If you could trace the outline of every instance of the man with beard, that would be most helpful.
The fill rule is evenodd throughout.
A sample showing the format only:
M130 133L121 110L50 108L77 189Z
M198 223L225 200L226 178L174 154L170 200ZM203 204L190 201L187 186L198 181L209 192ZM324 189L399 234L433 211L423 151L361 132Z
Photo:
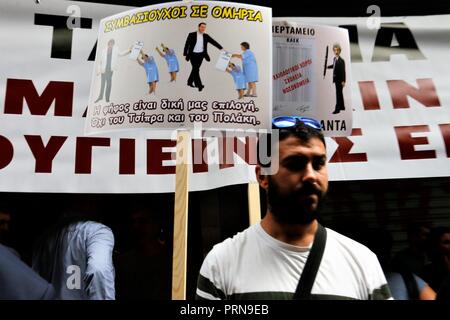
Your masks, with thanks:
M316 276L308 277L312 286L310 291L302 297L308 299L391 299L390 291L376 255L364 246L330 229L322 227L317 221L319 206L328 189L328 180L325 141L318 122L311 118L287 117L286 121L279 118L274 119L274 129L279 129L279 139L259 139L258 147L260 151L264 140L272 150L278 150L278 157L271 155L272 168L278 166L278 171L272 175L260 162L256 167L256 176L260 185L267 193L267 212L261 222L216 245L206 257L200 271L197 287L197 299L293 299L297 286L315 239L322 239L325 246L320 259Z

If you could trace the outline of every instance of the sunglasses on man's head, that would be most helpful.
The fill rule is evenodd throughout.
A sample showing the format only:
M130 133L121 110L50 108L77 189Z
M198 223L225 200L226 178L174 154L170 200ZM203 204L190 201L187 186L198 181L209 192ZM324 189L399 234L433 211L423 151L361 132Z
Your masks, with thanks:
M308 126L317 130L321 131L322 128L320 122L315 119L307 117L295 116L280 116L272 119L272 125L274 128L281 129L294 127L300 123L302 123Z

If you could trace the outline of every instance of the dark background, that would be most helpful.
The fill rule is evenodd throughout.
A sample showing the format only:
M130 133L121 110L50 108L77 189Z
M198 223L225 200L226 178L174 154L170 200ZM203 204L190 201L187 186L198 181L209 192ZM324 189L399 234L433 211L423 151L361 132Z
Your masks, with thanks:
M372 231L385 230L391 233L394 239L394 252L407 246L406 233L408 225L414 222L424 222L433 226L450 225L450 177L440 178L352 181L330 182L329 192L321 212L322 224L367 245ZM12 237L10 245L20 253L24 261L30 264L33 245L44 230L54 223L61 214L68 210L80 210L99 213L102 218L102 222L112 228L115 238L114 259L135 249L130 216L133 207L142 207L151 214L156 212L162 216L165 233L167 255L171 257L174 194L75 194L7 193L0 193L0 205L8 206L13 214ZM188 258L188 298L194 298L197 275L204 257L215 244L243 230L248 227L247 184L224 187L212 190L189 193ZM165 273L156 275L144 273L135 275L143 279L151 277L170 286L172 268L168 267ZM166 295L152 296L146 289L137 294L142 299L170 299L170 287ZM265 213L265 194L261 192L262 212ZM121 299L131 298L120 294L120 289L118 294ZM163 262L155 260L155 265ZM120 287L120 277L117 283Z

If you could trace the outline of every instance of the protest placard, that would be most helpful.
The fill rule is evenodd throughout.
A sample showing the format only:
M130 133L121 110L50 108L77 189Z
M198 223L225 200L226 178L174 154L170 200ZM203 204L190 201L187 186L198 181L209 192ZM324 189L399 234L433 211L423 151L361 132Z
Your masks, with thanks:
M290 19L274 18L273 29L273 92L274 96L273 109L273 116L280 116L293 115L311 117L321 121L325 136L347 136L351 134L352 126L352 106L350 85L351 81L350 48L348 33L346 29L335 27L303 24L300 19Z
M272 47L271 33L272 21L270 8L234 3L206 1L174 2L143 7L104 18L100 23L94 73L92 77L85 133L96 133L118 129L145 128L193 128L195 123L201 123L203 128L232 129L253 129L270 128L272 105L272 83L271 79ZM211 61L222 61L219 71ZM145 43L139 52L135 42ZM134 60L122 59L128 55L137 56Z

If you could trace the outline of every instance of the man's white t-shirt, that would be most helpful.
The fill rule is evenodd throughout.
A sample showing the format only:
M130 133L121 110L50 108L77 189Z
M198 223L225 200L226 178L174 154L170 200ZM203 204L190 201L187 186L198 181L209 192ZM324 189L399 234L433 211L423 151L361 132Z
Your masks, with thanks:
M260 224L256 224L215 246L205 259L201 268L197 288L197 299L292 299L309 253L310 247L303 248L287 244L276 239L267 234ZM374 299L378 300L391 299L391 294L381 267L375 254L363 245L332 230L327 228L327 240L322 260L311 293L313 299L358 299L363 300Z

